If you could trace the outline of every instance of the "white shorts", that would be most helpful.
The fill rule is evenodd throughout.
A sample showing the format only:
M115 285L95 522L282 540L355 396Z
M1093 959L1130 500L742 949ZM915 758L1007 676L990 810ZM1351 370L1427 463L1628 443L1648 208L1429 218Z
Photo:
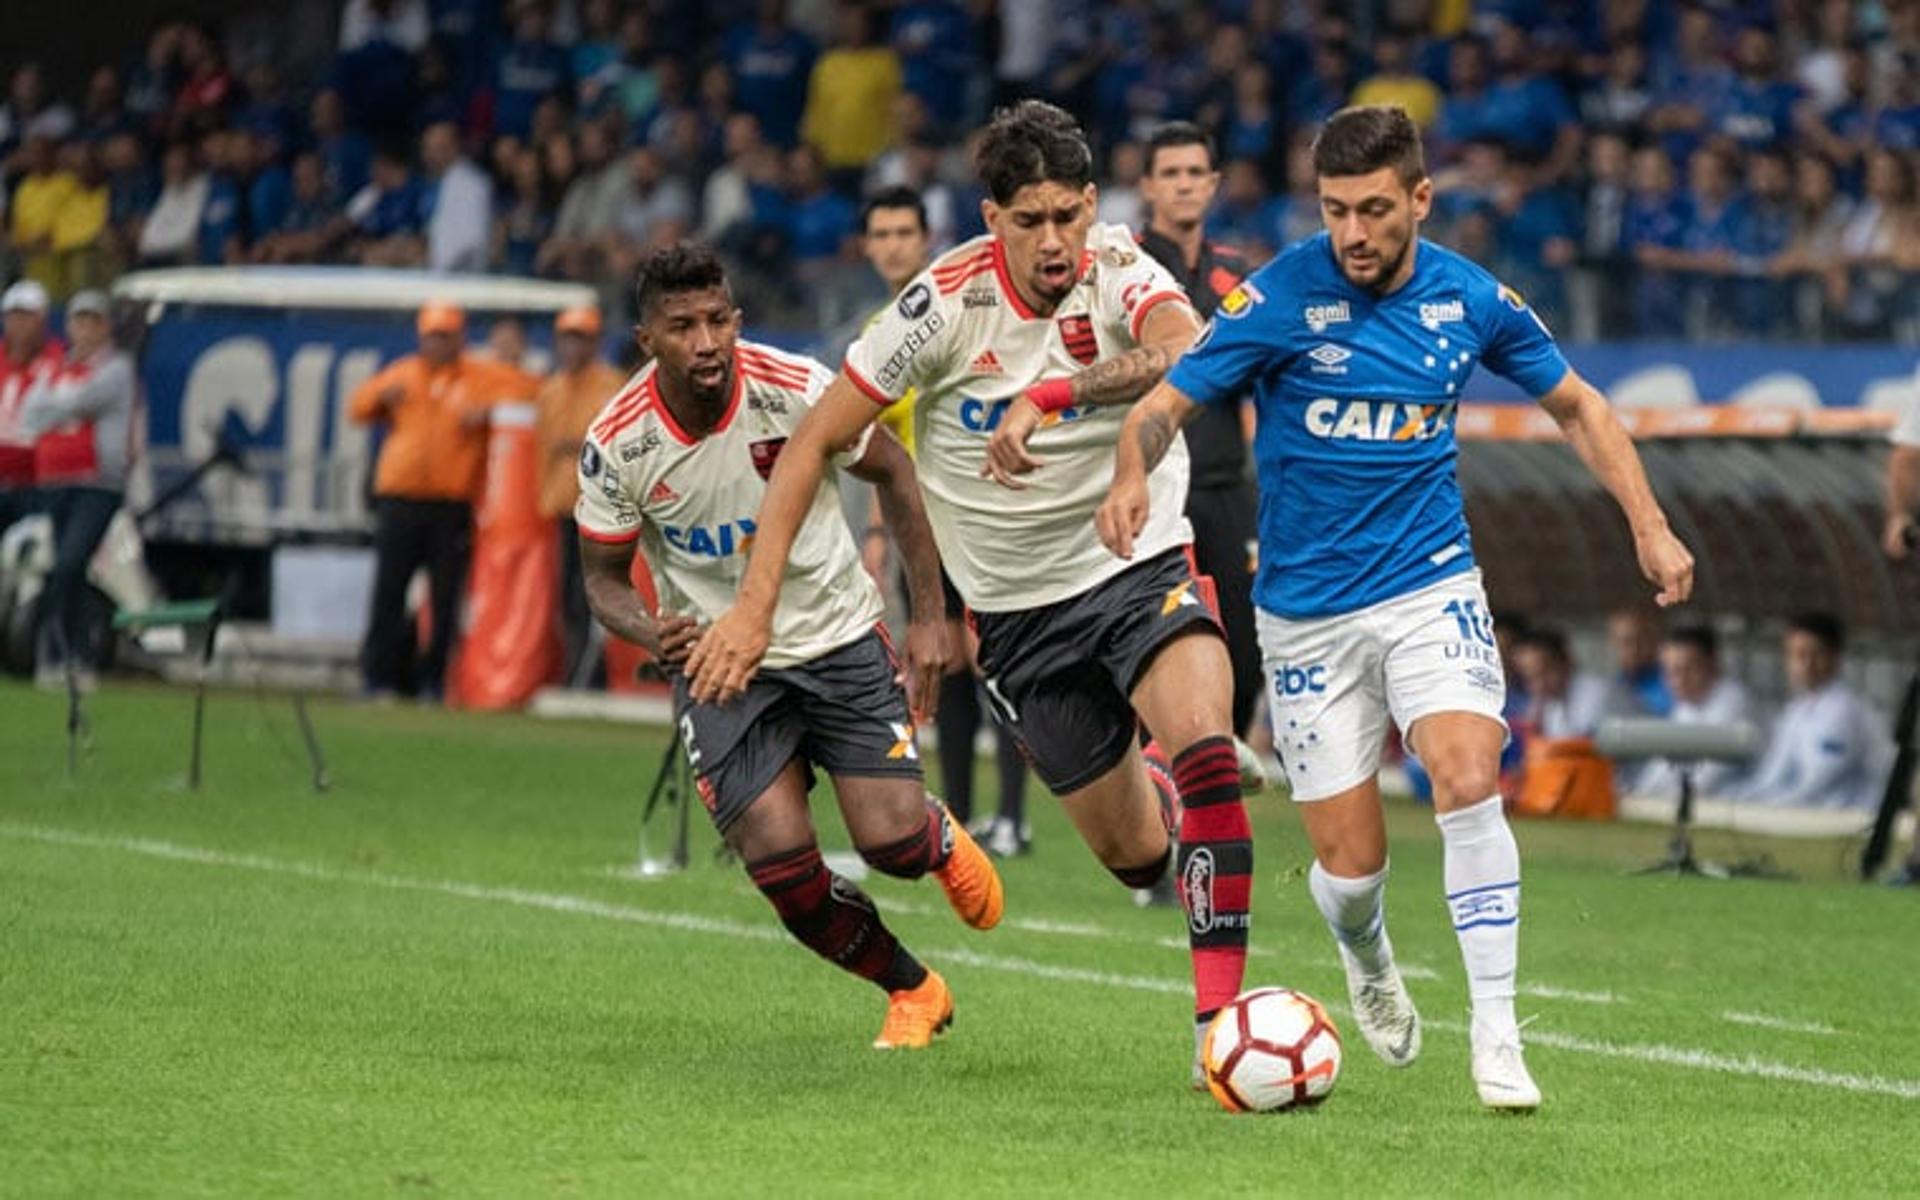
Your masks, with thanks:
M1378 772L1389 715L1404 735L1421 717L1440 712L1478 713L1504 723L1505 681L1478 569L1349 614L1297 621L1258 611L1257 624L1276 751L1286 772L1295 802L1325 799L1365 782Z

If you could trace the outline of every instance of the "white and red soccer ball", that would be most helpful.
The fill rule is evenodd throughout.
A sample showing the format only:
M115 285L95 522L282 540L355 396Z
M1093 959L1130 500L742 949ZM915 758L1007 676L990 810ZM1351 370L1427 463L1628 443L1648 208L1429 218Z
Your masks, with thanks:
M1286 988L1268 987L1245 991L1219 1011L1202 1038L1202 1063L1208 1088L1223 1107L1234 1112L1268 1112L1316 1104L1330 1093L1338 1077L1342 1058L1341 1038L1321 1003L1306 995Z

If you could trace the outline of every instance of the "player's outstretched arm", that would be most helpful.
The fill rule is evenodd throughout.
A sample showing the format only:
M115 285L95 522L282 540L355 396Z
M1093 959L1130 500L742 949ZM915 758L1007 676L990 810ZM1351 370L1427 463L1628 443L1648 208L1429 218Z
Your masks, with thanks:
M766 651L785 565L800 527L833 455L854 444L863 430L876 419L878 408L842 374L832 381L796 427L777 460L762 501L744 577L732 607L720 616L699 640L686 664L695 702L725 703L741 693L754 675Z
M1146 314L1140 329L1140 344L1124 352L1095 363L1064 379L1045 380L1031 387L1011 405L989 441L982 475L1015 490L1024 487L1016 478L1045 464L1027 450L1027 441L1048 415L1075 406L1108 406L1132 403L1150 390L1192 344L1201 328L1198 316L1189 304L1171 301L1157 305Z
M1695 559L1670 529L1665 515L1653 494L1633 442L1602 394L1570 368L1555 386L1538 401L1555 420L1585 465L1615 499L1628 519L1634 538L1637 557L1644 575L1659 589L1655 601L1664 608L1685 602L1691 593Z
M1180 427L1198 412L1198 404L1171 384L1162 379L1128 412L1116 449L1114 476L1107 496L1095 515L1096 528L1104 544L1118 557L1131 560L1134 540L1151 515L1148 477L1180 434Z
M935 714L940 683L957 649L948 644L939 555L921 498L912 459L888 429L876 427L861 459L849 469L856 477L874 484L882 517L900 549L908 580L910 619L906 648L905 680L911 712L923 719Z
M607 630L645 649L656 660L675 667L682 666L702 630L692 618L682 615L663 613L656 617L648 611L630 576L635 553L634 542L604 543L582 536L580 543L584 587L590 610Z

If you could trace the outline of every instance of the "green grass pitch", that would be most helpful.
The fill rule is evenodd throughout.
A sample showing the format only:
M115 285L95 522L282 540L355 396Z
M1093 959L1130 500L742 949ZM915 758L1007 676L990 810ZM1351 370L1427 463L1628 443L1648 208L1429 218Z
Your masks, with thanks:
M190 700L178 692L114 685L90 702L94 741L75 784L64 779L63 698L0 685L0 1195L998 1195L1854 1194L1912 1189L1920 1102L1920 896L1845 882L1846 845L1703 836L1703 851L1723 857L1766 850L1803 877L1796 884L1628 878L1622 869L1659 857L1664 831L1630 826L1520 824L1526 878L1521 1005L1546 1106L1530 1119L1483 1114L1466 1075L1464 983L1439 894L1439 845L1428 813L1395 803L1391 928L1430 1030L1421 1061L1391 1073L1349 1031L1344 1077L1324 1107L1275 1117L1230 1116L1188 1089L1187 967L1176 913L1138 910L1089 858L1049 799L1034 798L1035 854L1007 865L1008 922L987 935L960 927L931 883L868 882L892 925L956 990L957 1025L926 1054L870 1052L883 997L790 944L738 869L714 863L710 830L697 823L693 870L661 881L631 879L640 798L664 747L658 731L417 710L315 705L336 787L312 795L287 705L240 694L212 698L205 788L182 791ZM1254 802L1258 852L1252 984L1286 983L1345 1006L1335 954L1303 886L1308 854L1284 798ZM815 798L825 844L846 845L830 802Z

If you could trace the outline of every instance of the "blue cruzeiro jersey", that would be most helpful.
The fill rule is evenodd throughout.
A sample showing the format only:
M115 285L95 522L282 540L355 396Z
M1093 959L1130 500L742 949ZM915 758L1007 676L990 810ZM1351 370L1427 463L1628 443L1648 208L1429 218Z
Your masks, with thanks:
M1405 285L1386 297L1352 285L1340 272L1324 232L1282 252L1225 299L1201 337L1168 375L1168 382L1197 403L1229 403L1251 386L1258 416L1255 452L1259 486L1259 569L1253 596L1259 607L1284 618L1303 619L1348 613L1420 589L1472 567L1474 560L1455 474L1454 406L1478 362L1538 397L1553 389L1569 369L1550 334L1519 295L1460 254L1424 240L1417 243L1414 273Z

